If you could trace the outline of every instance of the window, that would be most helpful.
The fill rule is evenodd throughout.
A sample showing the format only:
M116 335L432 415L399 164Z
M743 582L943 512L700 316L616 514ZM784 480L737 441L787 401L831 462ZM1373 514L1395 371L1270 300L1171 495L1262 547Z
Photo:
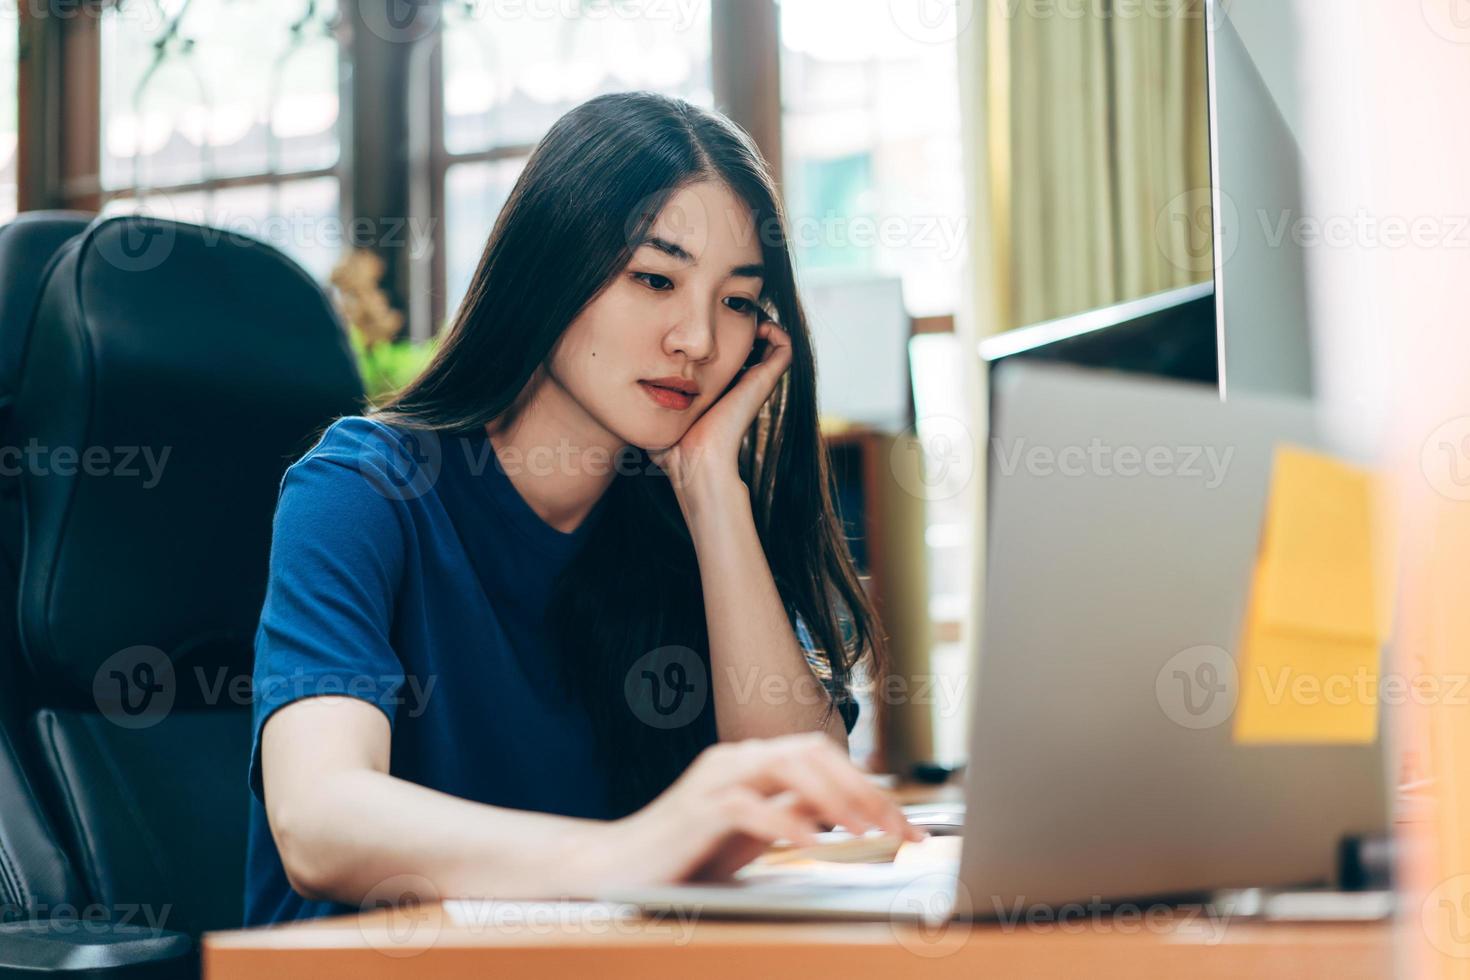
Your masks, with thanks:
M182 220L208 223L267 240L303 264L313 275L325 280L342 248L339 190L337 7L334 0L273 0L269 4L226 0L125 0L102 16L99 45L101 79L99 180L107 213L141 211Z
M319 177L272 182L257 182L223 186L215 189L170 193L146 192L141 196L115 197L103 208L107 215L138 212L221 228L232 235L239 234L264 240L294 259L317 281L325 284L346 245L339 213L339 185L336 177Z
M448 203L445 217L446 293L453 301L449 309L455 309L467 290L492 225L526 162L526 155L517 154L502 160L464 162L451 166L445 176L445 199Z
M18 115L19 103L18 80L19 30L19 10L17 4L4 4L0 9L0 223L10 220L16 214L18 203Z
M924 500L930 620L936 627L935 643L931 650L931 668L941 676L962 677L968 668L968 648L960 642L960 627L972 602L975 525L973 482L977 477L977 454L984 451L983 443L963 420L974 417L966 399L963 375L964 343L954 332L917 335L910 340L909 352L917 421L914 432L924 453L923 483L911 486ZM937 704L934 716L935 760L947 764L965 759L965 717L957 704Z
M907 308L912 316L950 315L956 310L965 244L964 206L960 153L956 34L942 23L904 23L899 5L886 0L780 0L782 130L785 194L800 273L804 277L871 273L901 275ZM933 4L936 12L956 17L955 4Z
M443 22L443 117L442 132L446 315L451 315L462 299L496 217L533 146L560 115L581 102L602 93L643 88L675 95L708 107L713 103L710 70L711 29L708 3L681 4L557 3L491 4L454 0L445 4Z

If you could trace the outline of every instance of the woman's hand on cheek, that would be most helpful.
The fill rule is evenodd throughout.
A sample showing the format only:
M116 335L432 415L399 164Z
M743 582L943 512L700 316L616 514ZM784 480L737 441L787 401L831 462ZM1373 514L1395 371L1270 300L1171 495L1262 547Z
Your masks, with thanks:
M791 362L792 353L789 335L772 321L766 320L757 330L755 339L768 341L762 360L744 370L731 387L700 416L677 443L667 449L650 453L650 457L669 477L678 493L698 488L708 481L738 480L738 454L742 439Z

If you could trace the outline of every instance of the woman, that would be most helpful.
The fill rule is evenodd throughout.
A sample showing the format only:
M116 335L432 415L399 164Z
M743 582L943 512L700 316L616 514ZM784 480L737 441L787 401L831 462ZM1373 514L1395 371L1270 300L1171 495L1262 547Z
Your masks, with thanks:
M257 639L247 924L349 911L406 875L421 898L586 896L604 887L728 874L777 838L805 842L825 824L921 837L847 760L848 680L859 650L877 656L882 641L843 544L817 430L813 360L773 184L752 142L726 119L674 99L637 92L596 98L562 117L537 147L498 219L456 320L429 368L378 412L337 420L281 481L269 582Z

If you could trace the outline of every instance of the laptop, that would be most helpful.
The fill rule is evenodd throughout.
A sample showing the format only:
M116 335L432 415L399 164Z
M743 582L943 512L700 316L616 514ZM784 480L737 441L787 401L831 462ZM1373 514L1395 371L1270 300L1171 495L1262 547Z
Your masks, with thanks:
M1383 832L1389 820L1382 745L1240 745L1232 740L1234 666L1276 446L1317 447L1320 433L1310 404L1289 398L1241 396L1224 405L1213 387L1017 361L993 378L987 588L980 643L967 692L970 718L962 844L957 865L884 865L831 878L814 874L752 877L727 883L612 889L598 898L637 905L647 912L778 918L922 920L1005 918L1017 909L1212 893L1218 890L1325 885L1333 880L1341 840Z

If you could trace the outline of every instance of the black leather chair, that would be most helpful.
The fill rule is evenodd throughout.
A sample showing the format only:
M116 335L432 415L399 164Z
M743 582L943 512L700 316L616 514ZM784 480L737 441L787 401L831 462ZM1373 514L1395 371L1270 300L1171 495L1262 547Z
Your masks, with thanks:
M0 408L8 407L17 385L32 317L46 273L54 257L64 243L84 231L93 218L90 212L51 210L24 212L0 228Z
M197 972L193 940L204 930L239 926L241 915L247 788L250 653L265 584L272 517L281 475L333 417L361 410L362 387L344 332L320 288L297 266L270 246L208 229L144 217L101 219L60 248L31 320L24 362L0 447L38 447L18 460L19 520L0 534L22 542L13 634L0 649L0 683L8 705L0 714L0 896L0 975L174 976Z
M30 790L18 743L10 736L24 721L15 637L15 599L20 557L19 480L0 476L0 581L0 667L0 923L23 918L39 907L54 907L79 893L67 856L57 848L39 800ZM0 229L0 432L4 432L20 374L35 307L52 261L63 244L85 230L92 215L74 211L25 212ZM20 874L19 866L34 867L34 873Z
M4 429L21 370L35 307L52 261L64 243L84 231L94 216L82 211L57 211L24 212L0 228L0 432ZM0 636L12 636L14 587L19 561L19 541L12 535L0 535L0 609ZM0 527L18 527L18 481L0 479Z

